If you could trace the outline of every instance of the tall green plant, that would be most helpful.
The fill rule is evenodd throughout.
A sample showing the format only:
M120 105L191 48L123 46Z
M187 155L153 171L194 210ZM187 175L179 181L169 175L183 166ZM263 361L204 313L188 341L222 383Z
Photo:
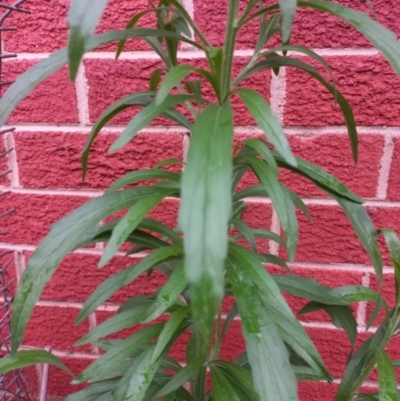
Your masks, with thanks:
M86 334L76 345L94 343L106 352L74 379L75 383L89 382L89 388L67 397L68 401L88 400L283 401L297 400L297 382L302 380L333 381L314 345L282 296L283 291L310 301L301 313L322 309L327 311L335 325L345 330L354 348L358 327L349 307L350 303L370 301L376 304L374 316L382 308L387 312L386 319L374 334L349 356L346 371L338 390L336 401L349 401L357 396L359 400L398 400L393 364L383 349L400 328L400 241L391 230L381 230L387 242L396 272L397 304L391 312L378 293L361 286L348 286L331 289L314 280L288 275L270 275L263 264L268 263L288 268L285 261L273 255L260 253L255 239L266 238L286 248L290 261L294 260L299 235L296 208L308 213L302 200L279 181L279 170L285 169L307 178L338 203L348 217L382 282L382 260L377 243L378 235L362 205L362 200L334 177L318 167L293 155L278 118L259 92L243 87L245 80L257 71L277 72L282 67L297 68L309 74L327 88L339 106L346 122L354 159L357 160L357 131L351 107L339 90L312 65L287 54L293 51L305 54L330 73L329 66L319 55L306 47L290 44L291 27L298 7L315 9L338 16L361 32L385 56L396 72L400 73L400 46L395 35L364 14L331 2L284 0L267 8L257 0L249 0L243 11L239 12L239 0L229 0L226 35L223 48L214 48L178 0L162 0L134 16L125 30L92 35L108 1L72 0L68 19L71 29L68 49L58 51L19 77L0 102L0 121L2 125L15 107L40 82L69 62L71 79L75 78L83 54L111 41L119 41L117 58L129 38L141 38L153 48L165 65L152 73L148 89L124 97L105 110L94 126L83 153L83 177L86 170L92 144L103 127L116 115L132 107L141 108L109 150L114 151L133 141L138 132L161 115L190 131L191 141L183 172L170 172L163 168L178 161L169 159L150 169L130 172L115 182L103 196L92 200L56 224L32 256L23 274L13 306L12 333L12 355L0 360L0 372L35 363L53 363L63 368L61 361L43 351L18 351L34 305L62 259L74 250L99 241L107 243L98 267L105 265L125 243L132 244L127 254L147 252L140 262L106 279L85 302L75 321L80 324L119 289L131 283L141 274L155 269L165 274L169 280L154 295L133 297L121 306L117 314ZM251 229L242 218L246 197L270 197L285 234L283 238L266 229ZM262 139L245 139L233 153L234 117L231 101L233 95L238 96L266 136ZM235 77L232 70L237 33L255 18L260 22L259 38L252 57ZM234 361L224 361L219 357L221 344L229 326L238 314L241 319L247 352ZM180 199L179 226L173 229L145 216L166 197ZM188 43L206 54L207 67L197 68L179 62L177 53L180 43ZM169 356L169 349L186 332L191 333L184 365ZM358 394L362 384L377 364L379 375L380 394ZM123 329L143 323L152 323L123 340L107 340L108 336ZM238 191L238 183L249 170L259 179L257 184ZM155 14L158 28L134 28L146 14ZM222 316L221 305L226 296L233 296L236 302L226 317ZM284 45L265 51L271 38L279 34ZM125 216L102 225L103 220L126 208ZM204 97L202 84L212 87L212 96ZM208 374L213 382L210 390L206 385ZM168 316L162 323L154 323L160 316ZM199 40L190 39L192 30ZM150 179L156 184L144 185Z

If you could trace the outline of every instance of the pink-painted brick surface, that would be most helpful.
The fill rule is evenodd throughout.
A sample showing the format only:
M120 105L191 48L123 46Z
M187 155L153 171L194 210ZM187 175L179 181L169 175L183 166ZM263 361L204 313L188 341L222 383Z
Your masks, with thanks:
M3 156L5 157L0 157L0 175L5 172L9 170L8 161L7 157ZM0 136L0 154L4 153L6 150L4 139L4 136ZM9 175L5 175L7 176L0 177L0 185L8 185L10 181L9 179Z
M391 165L390 174L388 184L388 192L387 197L391 200L400 200L400 177L399 173L400 169L400 138L395 138L393 142L394 142L393 157Z
M50 282L45 287L42 297L42 300L84 302L104 280L113 275L128 267L138 263L141 259L131 258L123 259L119 257L114 258L110 263L103 268L99 269L98 264L100 257L95 255L81 254L74 253L68 256L59 266ZM156 271L154 271L149 278L146 274L141 275L131 284L127 285L110 297L108 302L121 304L131 297L139 295L147 295L155 292L165 281L164 275ZM77 283L79 283L79 291L77 291Z
M10 123L29 123L52 124L73 124L78 122L78 115L76 95L74 86L69 80L67 67L63 67L62 69L49 77L34 90L26 99L22 101L11 115L8 121ZM34 65L34 61L21 60L23 61L10 61L3 64L5 80L13 80Z
M358 164L354 163L352 156L348 135L341 134L335 135L326 134L328 135L308 136L301 137L295 136L290 136L290 145L295 155L317 165L332 174L346 185L358 195L362 197L373 198L376 196L378 183L380 163L383 153L384 138L380 135L359 135L359 153ZM282 169L280 177L283 183L295 191L300 195L306 197L314 197L323 196L328 196L312 182L298 175Z
M95 141L90 154L85 184L82 184L82 151L89 136L84 134L48 133L16 133L15 138L21 186L28 188L60 188L75 189L82 188L105 189L113 182L127 172L144 168L148 168L167 157L182 158L182 134L139 134L128 146L117 152L110 154L108 151L113 142L118 138L118 134L109 134L99 135ZM156 148L153 143L157 143Z
M322 400L327 401L333 401L335 397L338 388L338 384L331 384L320 382L310 382L302 381L298 383L298 393L300 401L318 401Z
M8 235L2 236L2 241L14 244L38 244L48 233L52 224L56 222L67 214L83 204L88 199L80 196L52 196L38 195L16 194L8 194L2 198L0 205L0 214L14 207L18 212L10 215L1 220L1 226L3 231L10 231Z
M46 346L51 346L54 350L83 351L90 352L90 345L86 345L81 347L74 347L74 343L88 331L89 327L87 322L83 322L78 326L74 326L74 321L80 309L66 307L46 306L35 306L34 310L26 330L23 342L24 345L42 348Z
M360 125L373 126L378 126L382 125L393 126L400 124L400 81L394 72L381 55L364 57L359 56L333 57L325 57L332 69L337 86L353 108L356 122ZM318 82L308 74L297 69L288 68L286 73L287 81L287 94L284 118L284 124L298 126L310 126L343 125L344 121L339 106L335 104L334 97ZM302 58L303 61L310 62L308 58Z

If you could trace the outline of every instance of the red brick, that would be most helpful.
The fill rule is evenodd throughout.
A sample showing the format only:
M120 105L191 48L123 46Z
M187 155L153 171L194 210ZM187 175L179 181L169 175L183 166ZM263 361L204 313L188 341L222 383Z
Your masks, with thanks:
M331 288L347 285L362 285L362 278L363 274L359 272L350 272L346 271L334 272L327 267L326 269L302 268L291 268L292 273L296 276L317 280L319 284L325 285ZM324 322L331 322L329 315L324 311L319 311L297 316L299 320L311 322L315 321ZM287 302L295 314L310 301L303 298L296 297L287 293L283 293ZM280 268L269 268L271 274L280 274L278 275L287 274ZM355 317L357 314L357 305L356 303L351 306Z
M236 320L231 323L231 324L223 340L221 347L220 354L220 358L226 360L234 360L246 350L245 340L242 333L241 322Z
M296 16L291 41L295 44L314 48L373 47L366 39L347 23L329 14L307 9L298 8ZM214 46L222 46L225 33L227 14L227 0L216 3L209 0L195 0L195 18L203 32ZM400 33L397 22L399 15L396 0L373 0L374 10L380 23L399 34ZM239 31L237 42L237 49L252 49L257 40L259 29L259 20L256 19ZM370 7L362 0L341 0L337 2L345 6L354 8L359 11L370 13ZM278 33L267 47L279 45ZM276 2L264 1L264 5L270 5ZM242 11L245 2L241 4Z
M388 304L389 310L395 306L395 297L396 295L394 274L385 274L383 278L382 291L382 295L385 300ZM370 279L370 288L371 288L379 293L379 280L375 274L371 274ZM382 308L376 320L374 321L373 326L377 326L380 325L386 316L386 314ZM375 305L374 303L368 303L367 308L367 314L366 318L368 322L371 315Z
M73 84L69 81L67 67L63 67L61 70L52 75L42 83L24 100L19 105L11 115L8 122L13 123L34 123L73 124L78 122L78 115L75 88ZM3 64L4 71L6 80L13 80L34 65L34 61L22 60L24 61L10 61Z
M150 76L153 70L162 66L161 61L147 60L122 60L117 62L113 60L88 60L85 62L89 88L89 102L90 118L93 123L107 107L122 97L134 92L148 90ZM270 72L258 72L251 77L244 81L243 85L256 89L269 101L270 83ZM239 98L237 96L233 98L233 104L236 125L255 125L254 121ZM136 108L125 111L111 121L111 123L118 124L125 124L137 113ZM234 68L236 75L243 67L247 58L236 58ZM215 101L215 97L208 85L204 85L203 95L212 101ZM187 60L186 62L197 67L205 67L205 60ZM172 123L164 118L158 118L154 123L163 125Z
M106 267L98 269L99 256L75 253L67 256L57 269L52 279L46 286L41 298L44 300L84 302L95 290L102 282L112 275L117 273L125 268L137 263L141 260L139 259L115 257ZM114 303L121 304L131 297L138 295L147 295L155 292L159 287L165 283L165 276L155 270L149 278L146 274L141 275L131 284L116 292L108 301Z
M17 211L1 220L1 224L2 230L9 231L8 235L2 237L2 241L17 244L38 244L49 231L51 225L84 203L87 199L82 197L74 196L53 196L26 194L17 194L13 193L3 197L0 206L0 214L5 211L14 207Z
M4 32L4 45L7 52L11 52L42 53L51 52L59 49L67 44L68 30L66 21L69 4L69 0L63 0L55 2L46 2L39 0L31 0L22 6L30 10L32 14L26 14L14 12L5 21L5 26L17 27L18 31L8 32Z
M62 370L56 367L51 366L49 372L48 393L54 396L65 396L81 390L87 385L71 385L73 378ZM84 358L62 357L62 360L75 376L79 374L93 362L93 360L88 358Z
M347 57L326 57L326 60L332 68L338 88L347 99L353 108L357 125L377 126L382 125L392 126L400 124L400 81L395 73L382 56L371 56L367 57L357 56ZM320 84L313 78L304 72L297 69L287 69L287 101L284 114L284 121L286 125L307 126L344 125L344 121L339 108L335 103L333 96ZM310 62L305 57L303 61Z
M0 175L5 172L9 170L8 161L7 155L3 157L0 157ZM9 179L9 175L7 175L3 177L0 177L0 185L4 186L9 185L10 180ZM4 153L6 149L4 139L1 135L0 137L0 154Z
M371 264L369 258L359 242L354 230L345 215L338 206L309 205L308 208L312 217L312 222L309 222L303 214L298 213L298 217L300 230L300 239L296 257L296 261L311 261L325 263L358 263ZM400 222L397 217L398 213L397 208L387 208L369 207L366 209L376 228L392 228L400 232ZM384 257L384 262L388 264L388 254L382 238L379 239L380 248ZM282 249L281 256L286 257L286 252Z
M390 200L400 200L400 178L398 173L400 170L400 138L396 138L392 141L394 142L393 157L392 162L390 168L390 173L389 177L388 186L387 198Z
M17 286L17 272L15 262L15 252L0 248L0 269L4 269L4 276L5 284L8 285L7 296L9 299L15 295ZM3 297L3 291L0 296Z
M182 134L151 134L141 133L128 145L120 151L110 154L108 150L114 141L118 138L118 134L106 134L98 136L91 150L88 169L85 184L82 184L82 167L81 162L82 150L89 136L83 134L45 133L16 133L15 137L21 186L32 188L82 188L105 189L113 182L129 171L147 168L168 157L182 158Z
M351 349L351 346L347 337L344 331L315 328L307 328L306 330L321 356L330 374L339 377L343 374L346 364L347 359Z
M129 0L110 0L104 13L101 21L97 30L97 33L103 33L109 30L115 30L124 29L133 16L147 9L151 8L147 0L137 0L133 2ZM144 51L152 50L150 46L141 39L131 39L128 40L124 49L126 51ZM155 12L144 15L135 27L145 27L156 28L156 23ZM116 43L112 44L106 45L98 49L102 51L115 51L117 47Z
M320 400L329 401L333 401L335 397L338 388L338 384L331 384L323 382L313 382L303 381L298 383L298 395L300 401L322 401Z
M376 196L378 182L380 163L383 151L384 138L379 135L359 135L359 157L357 166L353 161L349 138L345 135L323 135L304 137L290 136L289 138L291 147L294 154L322 168L334 176L346 185L358 195L362 197L372 198ZM301 196L309 197L318 196L328 196L313 183L302 177L287 170L281 169L280 178L283 184L287 186L296 192Z
M72 345L90 330L87 322L82 323L78 326L74 326L74 321L79 311L78 309L69 307L35 306L34 310L27 327L23 341L24 345L42 348L49 346L56 350L83 351L90 351L90 345L86 345L82 347L77 348Z

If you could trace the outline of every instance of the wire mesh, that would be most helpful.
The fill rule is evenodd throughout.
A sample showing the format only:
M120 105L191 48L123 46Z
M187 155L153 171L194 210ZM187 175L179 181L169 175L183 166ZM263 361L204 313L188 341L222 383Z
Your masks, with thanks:
M15 282L15 278L11 273L12 263L14 258L13 251L7 251L0 254L0 355L0 359L10 353L11 333L10 321L11 317L11 307L14 294ZM24 376L24 370L20 369L0 375L0 401L34 401L27 381ZM3 27L4 22L13 12L26 13L30 11L21 7L27 0L18 0L14 2L9 1L8 4L0 1L0 98L4 89L13 82L3 81L3 69L2 61L7 58L15 58L16 54L3 54L2 33L5 31L16 31L17 27ZM13 213L15 209L11 209L0 215L0 236L7 235L7 232L1 230L1 219ZM14 130L13 128L8 128L0 131L0 137ZM0 171L0 178L10 174L12 170L8 170L3 172ZM0 154L0 158L5 158L12 149L9 149ZM2 192L0 195L0 203L3 196L7 196L8 192Z

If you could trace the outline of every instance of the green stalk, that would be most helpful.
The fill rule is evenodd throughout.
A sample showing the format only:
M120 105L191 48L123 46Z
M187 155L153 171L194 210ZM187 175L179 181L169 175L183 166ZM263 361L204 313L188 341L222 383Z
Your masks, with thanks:
M205 401L206 389L206 373L207 369L204 367L205 368L201 368L196 378L196 385L193 393L194 399L196 401Z
M230 0L228 8L228 17L224 49L222 70L221 79L221 97L223 102L229 94L231 89L231 81L232 69L236 37L238 29L237 22L237 17L239 9L239 0Z

